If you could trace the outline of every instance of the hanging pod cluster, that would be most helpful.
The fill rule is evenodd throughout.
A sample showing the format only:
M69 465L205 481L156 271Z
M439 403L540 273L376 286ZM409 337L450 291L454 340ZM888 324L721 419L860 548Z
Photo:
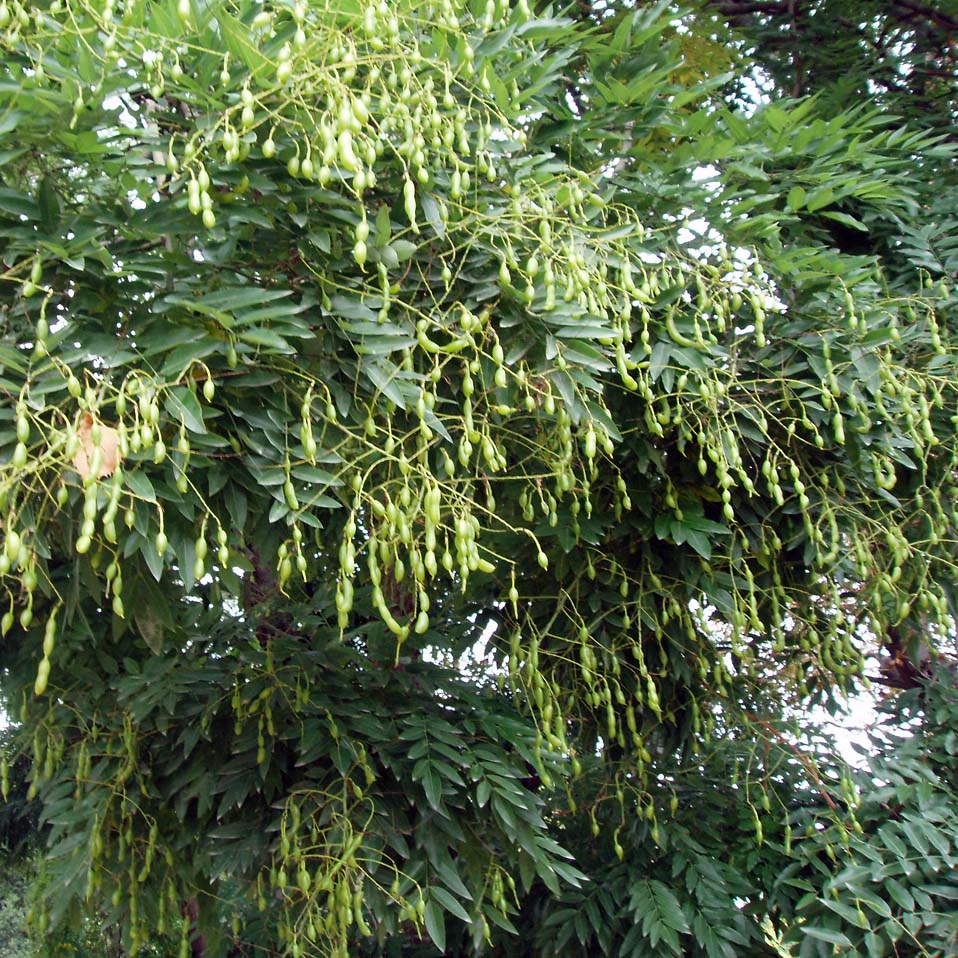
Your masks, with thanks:
M617 583L616 622L638 630L639 709L659 716L657 675L641 671L648 643L677 628L704 648L703 628L686 600L710 605L707 590L683 592L666 576L653 604L638 599L663 564L612 567L582 542L583 521L646 522L657 540L683 547L703 575L720 572L731 580L713 614L743 663L751 645L771 635L778 654L796 645L834 671L854 670L859 660L835 574L852 570L876 621L899 623L916 609L945 629L950 612L934 566L953 549L954 495L941 455L954 388L944 373L951 352L936 305L950 294L928 283L899 321L897 303L878 329L867 296L839 287L796 346L778 331L791 320L756 253L747 263L725 248L698 258L668 248L599 175L552 165L542 174L524 154L529 108L519 82L535 41L522 40L503 51L501 85L483 45L509 31L523 36L529 8L493 0L474 10L450 3L425 5L416 15L436 28L428 33L386 3L363 3L353 15L303 3L249 13L244 53L229 39L232 20L209 17L189 1L163 13L144 3L54 3L35 11L7 2L4 44L31 52L30 81L69 90L76 130L100 94L48 76L68 24L90 22L103 40L83 67L103 81L121 58L141 73L155 101L183 106L153 138L160 148L159 201L202 220L196 243L219 243L217 213L249 203L256 189L276 219L334 205L345 257L299 249L295 281L316 287L320 321L334 328L355 364L331 390L325 370L280 358L292 421L277 466L281 535L272 554L280 592L308 579L315 551L302 529L333 525L342 538L321 547L338 555L334 609L344 631L352 624L358 587L369 586L372 605L398 642L427 633L436 579L464 590L474 573L506 575L511 541L527 542L542 574L560 571L545 536L569 523L572 540ZM93 563L115 614L124 616L124 562L129 541L160 570L188 561L192 583L230 566L230 525L193 482L195 431L206 423L200 399L220 417L218 379L272 361L277 327L211 306L202 315L220 338L223 354L173 377L135 369L115 385L110 374L82 374L59 357L46 310L60 298L50 252L32 247L15 266L22 302L40 303L31 329L35 364L15 412L15 441L1 481L5 536L0 562L7 602L2 630L32 627L35 589L49 596L51 635L70 616L46 575L38 539L55 516L77 508L70 548ZM604 713L609 736L632 724L599 648L571 636L586 702ZM142 477L165 471L196 512L187 555L171 556L164 501ZM903 534L873 527L875 489L894 497L919 476ZM780 571L778 558L796 548L823 579L804 609ZM647 475L651 505L642 505L630 471L640 453L635 438L670 457ZM562 689L547 677L530 685L537 708L553 710L544 724L560 740ZM187 65L194 40L217 62L201 101ZM301 477L334 450L338 472L320 493ZM695 669L725 686L722 658L706 647ZM528 618L516 654L531 660L539 624ZM523 571L508 592L516 617L526 590ZM45 688L52 659L41 657L35 688ZM687 459L695 472L678 478L669 466ZM787 617L802 624L791 640L781 626ZM235 434L229 439L238 458L251 453ZM343 394L356 399L347 413L336 409ZM335 505L346 516L340 525L327 521ZM154 43L146 50L139 39L148 26Z
M56 406L34 397L28 384L17 407L17 448L0 475L0 500L7 519L0 565L0 574L8 603L0 628L5 637L16 621L24 631L34 626L34 596L42 595L45 612L43 651L34 687L39 696L45 691L50 674L52 653L65 598L49 573L49 530L57 527L79 507L77 520L69 520L67 542L75 556L90 556L114 615L125 618L123 570L130 552L131 536L153 555L160 571L168 549L163 505L141 472L144 461L171 469L174 487L186 493L190 443L185 423L180 417L174 455L169 458L163 434L172 432L170 418L160 412L176 383L162 383L134 371L115 387L89 377L85 386L56 355L50 357L43 389L53 382L65 398ZM215 557L222 568L230 561L226 529L206 507L193 546L193 575L198 580L206 574L208 549L207 529L210 518L217 528ZM197 392L208 402L215 395L212 380L207 378L199 389L195 377L183 374L198 412Z
M801 695L822 683L844 685L861 672L870 641L893 627L934 640L949 633L954 616L947 585L958 542L954 509L955 417L954 352L942 339L941 318L950 298L949 288L927 283L920 294L900 305L865 290L856 300L839 284L827 296L834 313L789 313L756 263L750 279L720 252L715 265L645 265L630 304L638 343L625 360L626 387L642 394L644 407L607 403L616 428L631 435L605 460L632 476L636 457L644 457L641 484L626 485L606 466L595 489L586 478L587 513L626 519L598 549L580 541L586 560L559 571L560 609L589 609L585 623L571 612L556 613L553 582L525 589L523 605L513 604L507 632L511 682L544 719L544 735L576 718L644 764L645 735L664 725L689 724L696 738L709 738L716 702L733 708L739 689L787 670ZM538 499L548 516L553 502L540 486L518 496L524 519L533 520ZM908 346L887 316L892 308L909 317Z

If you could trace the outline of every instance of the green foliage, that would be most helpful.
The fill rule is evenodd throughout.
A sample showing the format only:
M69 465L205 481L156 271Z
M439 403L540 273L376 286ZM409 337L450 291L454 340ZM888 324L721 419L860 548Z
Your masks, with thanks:
M862 956L951 955L955 947L955 840L958 805L955 722L958 694L951 665L942 665L941 677L884 704L884 722L869 735L861 768L852 768L798 729L757 723L763 741L725 740L700 757L698 767L638 790L626 769L605 795L585 773L574 794L591 804L580 817L557 813L556 826L590 880L582 888L554 896L537 887L527 899L521 923L535 937L518 950L521 955L589 954L728 956L831 956L837 944L843 954ZM607 773L597 768L592 772L607 782Z
M98 915L79 915L73 927L64 927L39 937L29 935L28 930L31 913L31 901L42 895L47 882L45 865L32 858L14 858L7 853L0 853L0 865L3 877L0 883L0 947L4 956L11 958L102 958L116 953L115 931L104 926ZM146 958L172 958L179 950L168 944L165 948L154 939L141 950L140 954Z
M2 867L2 881L0 881L0 948L5 956L12 958L32 958L32 951L26 932L26 903L29 881L21 865L16 867L8 858L7 854L3 852L0 856Z
M269 899L282 892L297 924L280 915L277 931L284 938L321 925L328 897L347 894L350 906L355 897L381 929L395 930L400 906L435 938L442 936L442 911L470 920L479 931L497 919L498 894L511 868L558 890L560 881L578 884L578 873L545 830L540 802L525 784L536 764L554 762L540 752L528 725L504 713L494 696L475 693L444 670L419 662L399 671L370 668L364 656L339 642L338 629L304 611L301 625L312 637L276 635L264 653L251 633L242 645L234 623L216 627L189 658L174 650L120 663L101 659L102 676L86 676L65 695L73 704L49 715L43 731L82 740L84 727L75 728L77 696L89 695L92 703L110 689L119 705L113 717L102 716L98 733L118 751L80 752L57 771L43 815L51 824L49 843L63 882L92 897L103 880L113 894L111 923L137 905L128 892L150 881L164 889L163 896L138 903L143 920L161 930L178 920L176 890L201 880L210 887L227 875L247 882L262 915L249 920L277 932L276 917L268 913ZM107 850L125 848L125 871L113 873ZM231 642L229 656L216 652Z
M15 729L6 727L0 730L0 761L2 768L3 801L0 805L0 851L11 861L18 860L33 851L37 831L38 803L28 799L30 768L30 763L26 756L19 754L19 746Z
M39 800L49 879L34 914L39 937L95 914L131 954L164 939L214 955L267 943L287 955L476 950L527 927L518 948L538 953L764 955L808 927L800 945L844 935L827 889L795 903L775 881L806 853L790 849L785 817L825 789L830 816L816 835L848 835L852 788L821 784L783 719L852 685L875 635L934 645L954 627L958 383L948 240L913 195L914 169L944 170L951 148L871 107L836 112L827 96L734 114L721 99L728 79L700 65L713 40L662 3L579 20L525 3L261 3L219 0L8 3L0 41L0 324L2 692L31 764L27 797ZM480 643L486 659L470 671L458 662Z
M871 739L873 753L864 771L849 776L856 798L854 817L836 821L822 809L814 826L799 820L809 831L797 847L797 860L786 868L781 879L783 897L793 899L797 919L790 936L800 944L799 956L832 954L829 945L839 944L849 956L951 954L958 943L958 849L954 843L958 830L958 772L956 731L958 716L958 688L953 670L944 668L941 677L902 697L887 713L886 722Z
M704 0L703 9L716 9L735 29L718 26L718 32L758 69L741 72L730 81L735 101L753 100L756 84L772 97L814 95L824 117L838 116L852 103L864 104L890 118L904 137L903 124L949 142L949 147L910 156L903 150L900 159L914 161L907 188L915 208L893 219L862 217L851 197L835 198L851 219L832 222L830 244L845 252L866 251L880 256L887 280L909 289L916 268L927 269L934 276L955 276L952 193L956 187L953 128L958 74L951 50L958 34L958 7L951 1L925 5L903 0L809 0L793 8L789 3L750 4L732 0Z

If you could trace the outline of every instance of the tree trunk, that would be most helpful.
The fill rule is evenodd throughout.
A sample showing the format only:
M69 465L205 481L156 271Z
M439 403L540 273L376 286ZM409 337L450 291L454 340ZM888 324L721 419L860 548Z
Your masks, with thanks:
M191 958L204 958L205 954L205 936L199 932L199 917L200 911L198 898L194 895L185 903L185 912L190 921L190 952Z

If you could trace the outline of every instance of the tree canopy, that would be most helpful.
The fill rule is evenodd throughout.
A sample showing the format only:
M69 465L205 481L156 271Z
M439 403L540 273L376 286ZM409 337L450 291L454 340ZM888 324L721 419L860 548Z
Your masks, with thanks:
M0 469L3 699L32 761L29 796L40 803L50 878L31 916L39 935L95 910L128 955L168 942L186 956L464 953L502 944L523 954L730 955L945 954L954 943L954 679L932 665L954 640L958 481L953 115L951 13L890 1L874 17L845 8L855 30L827 31L835 3L549 6L503 0L423 2L196 0L0 0ZM935 753L889 738L884 791L816 752L802 718L853 687L880 646L924 688L897 707L919 709ZM862 59L844 70L838 41Z

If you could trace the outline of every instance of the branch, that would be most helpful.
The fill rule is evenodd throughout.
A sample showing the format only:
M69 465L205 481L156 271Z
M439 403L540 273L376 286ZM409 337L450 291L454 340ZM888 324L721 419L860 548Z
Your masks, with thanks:
M755 13L764 13L774 16L783 16L789 13L787 2L780 2L780 0L732 0L707 0L708 5L714 6L721 15L735 17Z
M801 33L798 23L798 5L797 0L789 0L788 6L789 22L789 28L791 37L793 78L792 97L798 99L802 93L802 76L804 68L801 53Z
M896 6L909 12L907 13L894 12L893 15L899 20L909 20L917 16L923 17L942 29L948 31L958 31L958 19L926 5L915 0L895 0Z
M787 16L790 12L790 3L786 0L706 0L707 5L713 7L722 15L732 17L758 13L774 16ZM958 18L949 15L916 0L894 0L896 9L891 13L896 19L907 22L917 17L921 17L932 22L937 26L947 31L958 31Z
M831 810L837 813L838 807L829 794L815 765L808 756L804 753L779 730L769 722L760 718L753 713L747 712L750 718L759 726L777 738L788 750L792 752L806 770L820 795Z

